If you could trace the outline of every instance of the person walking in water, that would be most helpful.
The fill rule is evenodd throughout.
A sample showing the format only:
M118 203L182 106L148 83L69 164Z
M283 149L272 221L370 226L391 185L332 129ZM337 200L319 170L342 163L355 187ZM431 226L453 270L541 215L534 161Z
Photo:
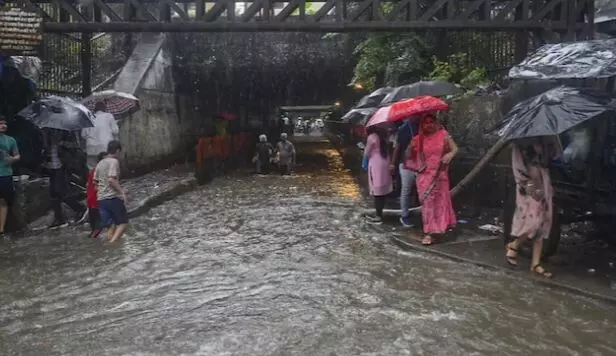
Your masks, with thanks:
M75 196L69 194L68 163L68 155L66 151L70 145L65 139L67 132L61 130L49 129L45 129L44 134L47 157L47 161L45 165L49 172L49 189L54 216L54 220L48 228L52 229L67 226L62 207L62 202L66 203L75 213L76 221L85 216L87 209Z
M108 228L108 238L110 242L114 242L122 237L128 223L128 216L125 204L127 199L125 193L120 184L120 170L119 159L122 147L119 141L112 140L108 145L107 156L97 164L94 175L94 180L96 183L98 199L97 203L99 209L101 222L100 227L102 229Z
M385 206L386 196L393 191L392 177L389 171L387 133L384 129L372 126L367 128L368 137L367 138L367 144L364 150L364 160L368 160L368 176L370 193L374 198L375 216L367 216L367 222L375 224L381 224L383 220L383 210Z
M255 156L253 160L256 164L256 170L258 174L269 174L270 168L270 161L272 157L274 150L273 146L269 143L266 135L262 133L259 137L259 141L257 144Z
M277 150L279 157L278 163L281 175L290 175L292 168L296 161L296 153L294 145L288 139L288 135L285 133L281 133L280 140L277 145Z
M417 125L413 123L408 118L404 123L397 131L394 146L394 151L391 158L390 165L390 169L392 176L398 169L400 177L400 206L401 212L400 223L405 227L413 227L409 220L409 211L411 200L411 195L412 189L415 183L416 173L406 168L404 164L408 149L413 137L417 134L418 130Z
M90 238L97 238L101 232L100 225L100 213L98 207L98 199L96 185L94 181L95 169L97 167L93 167L90 172L87 179L86 190L86 199L88 211L89 222L91 229ZM100 152L97 158L97 164L107 156L107 152Z
M8 212L9 208L12 204L15 193L13 183L13 170L12 165L21 159L16 140L12 137L5 134L8 128L6 119L0 115L0 235L4 235Z
M545 138L534 138L515 142L512 146L512 167L516 185L516 207L513 219L511 233L513 240L506 245L506 262L513 267L517 266L517 257L520 246L527 239L533 240L533 244L531 264L531 272L546 278L551 278L552 274L541 265L543 241L549 237L553 220L553 189L548 167L549 161L553 156Z
M450 194L449 169L449 164L458 152L458 146L434 115L425 115L420 120L419 133L411 142L407 156L407 167L417 173L416 183L420 202L422 206L422 219L424 236L422 240L422 245L430 245L434 243L435 235L442 235L455 226L457 221Z

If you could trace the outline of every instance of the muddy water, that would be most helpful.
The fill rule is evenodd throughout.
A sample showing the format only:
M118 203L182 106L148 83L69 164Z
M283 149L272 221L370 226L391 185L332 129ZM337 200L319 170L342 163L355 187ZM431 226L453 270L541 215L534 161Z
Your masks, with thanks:
M616 355L616 314L613 307L534 285L528 281L443 260L433 256L403 252L388 243L389 228L366 227L360 218L361 202L359 191L335 152L324 146L300 157L305 164L294 178L241 176L225 179L176 199L133 221L129 236L122 244L113 246L87 240L71 229L0 244L0 347L4 355L430 355Z

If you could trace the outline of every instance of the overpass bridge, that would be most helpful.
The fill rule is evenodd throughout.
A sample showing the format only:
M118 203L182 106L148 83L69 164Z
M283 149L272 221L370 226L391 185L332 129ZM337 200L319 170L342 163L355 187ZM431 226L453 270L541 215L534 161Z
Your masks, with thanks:
M321 3L318 9L310 11L307 0L292 0L288 2L273 0L255 0L247 3L242 11L238 11L238 0L197 1L193 0L80 0L18 0L17 4L24 9L38 13L43 19L43 31L48 32L79 32L83 33L104 32L221 32L276 31L346 32L355 31L414 31L436 29L458 30L471 29L486 31L541 31L546 30L570 34L591 33L594 21L594 0L367 0L361 1L339 0L327 0Z

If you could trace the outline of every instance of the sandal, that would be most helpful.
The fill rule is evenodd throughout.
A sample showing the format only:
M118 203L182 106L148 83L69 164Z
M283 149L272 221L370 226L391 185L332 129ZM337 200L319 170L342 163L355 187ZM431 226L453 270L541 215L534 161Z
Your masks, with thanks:
M506 245L506 252L505 259L508 265L512 267L518 267L517 258L519 251L518 249L511 247L511 245L517 240L513 240ZM510 253L513 252L513 255Z
M427 246L434 244L434 242L433 238L429 235L425 235L423 239L422 240L422 245Z
M553 274L545 269L544 267L539 264L538 264L531 268L533 274L534 274L541 277L549 279L553 277Z

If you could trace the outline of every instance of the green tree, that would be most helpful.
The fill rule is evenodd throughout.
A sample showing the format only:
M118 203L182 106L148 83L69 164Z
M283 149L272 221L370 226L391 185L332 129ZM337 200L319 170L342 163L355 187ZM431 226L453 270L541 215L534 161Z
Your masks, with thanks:
M354 54L358 56L358 61L355 67L353 83L359 83L370 91L381 85L398 85L405 81L421 78L428 58L426 51L427 47L423 40L416 35L411 33L400 34L384 33L376 33L370 35L355 47Z
M356 46L354 53L357 57L357 63L354 69L354 75L353 84L358 83L370 90L383 85L396 86L423 79L437 79L457 83L468 89L487 81L487 72L485 68L491 65L497 55L496 50L502 52L502 48L496 49L491 48L493 41L480 34L450 34L438 41L434 35L428 34L420 38L418 34L412 33L377 33L368 36ZM437 43L447 43L446 48L437 47ZM435 53L441 53L440 57L436 57Z
M433 68L427 79L442 80L460 84L463 88L470 89L477 85L482 84L488 81L486 69L473 67L469 65L468 56L466 53L457 53L447 57L445 60L440 60L433 56L432 61Z

